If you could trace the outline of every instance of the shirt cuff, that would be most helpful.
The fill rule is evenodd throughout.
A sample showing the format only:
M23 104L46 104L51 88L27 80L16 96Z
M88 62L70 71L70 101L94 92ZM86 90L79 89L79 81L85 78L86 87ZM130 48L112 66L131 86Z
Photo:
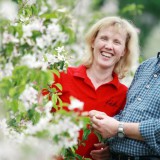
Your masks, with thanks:
M155 129L155 125L154 120L145 120L147 121L143 121L140 123L139 130L140 132L142 137L147 141L149 141L153 140Z

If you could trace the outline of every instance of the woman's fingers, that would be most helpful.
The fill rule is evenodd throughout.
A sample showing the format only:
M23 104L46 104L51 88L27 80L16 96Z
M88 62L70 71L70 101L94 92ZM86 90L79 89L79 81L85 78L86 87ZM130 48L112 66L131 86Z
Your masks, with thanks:
M107 144L101 143L97 143L93 145L98 149L101 149L107 146L105 145Z
M91 155L94 160L108 160L110 156L109 149L109 147L108 146L104 146L106 147L95 150L91 151Z

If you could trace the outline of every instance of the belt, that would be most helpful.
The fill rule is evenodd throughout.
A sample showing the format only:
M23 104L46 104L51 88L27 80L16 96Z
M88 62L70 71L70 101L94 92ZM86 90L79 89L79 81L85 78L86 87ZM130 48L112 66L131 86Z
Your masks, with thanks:
M115 153L111 153L111 158L112 156L111 160L160 160L160 156L132 156L121 154Z

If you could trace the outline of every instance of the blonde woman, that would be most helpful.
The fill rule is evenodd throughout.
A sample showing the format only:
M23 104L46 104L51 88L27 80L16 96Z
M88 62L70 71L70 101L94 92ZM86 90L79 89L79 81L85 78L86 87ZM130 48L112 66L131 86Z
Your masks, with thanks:
M55 76L54 83L61 83L63 88L61 98L63 102L70 103L70 95L84 102L84 106L83 111L87 111L96 110L103 112L110 116L117 114L123 109L126 101L126 97L127 87L120 83L119 79L123 79L130 70L134 63L137 59L139 54L139 50L138 37L136 29L131 23L124 19L119 17L105 17L94 24L90 29L86 35L86 46L87 48L83 63L78 67L69 67L66 73L62 72L59 78ZM76 153L86 158L94 159L94 153L99 152L105 152L108 148L103 146L103 151L97 148L102 148L102 144L99 144L97 137L91 132L85 146L81 144ZM80 140L82 137L83 132L80 132ZM104 154L104 158L108 156ZM92 156L90 155L92 150Z

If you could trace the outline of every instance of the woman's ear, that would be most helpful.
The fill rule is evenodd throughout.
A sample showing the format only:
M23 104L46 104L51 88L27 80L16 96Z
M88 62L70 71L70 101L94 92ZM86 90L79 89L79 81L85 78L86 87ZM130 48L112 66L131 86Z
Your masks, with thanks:
M123 54L120 56L123 57L127 52L127 48L125 48Z
M92 48L94 48L94 40L96 39L92 40L91 45Z

